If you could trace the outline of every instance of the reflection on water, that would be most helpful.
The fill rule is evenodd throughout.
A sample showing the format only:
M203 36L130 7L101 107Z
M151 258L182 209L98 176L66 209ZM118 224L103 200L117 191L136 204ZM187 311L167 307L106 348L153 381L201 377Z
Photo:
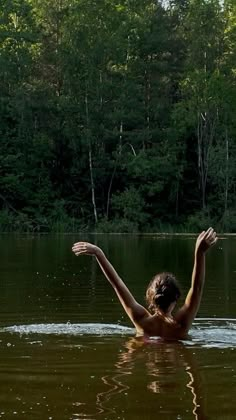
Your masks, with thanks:
M3 382L17 371L16 385L30 383L35 392L36 401L28 401L20 388L15 387L16 400L11 402L15 408L14 414L27 414L27 419L35 418L38 408L51 414L48 418L57 416L61 408L60 418L76 419L115 418L146 418L143 412L156 409L160 419L175 412L176 418L192 418L196 420L208 419L207 408L206 387L203 380L206 361L212 363L211 355L205 352L204 370L200 369L198 360L201 349L221 350L236 348L236 320L208 319L197 319L191 331L191 339L180 342L173 342L155 338L134 337L134 329L112 324L34 324L5 327L0 330L1 342L7 353L8 362L4 362L5 370L1 369ZM65 395L70 402L72 415L61 403ZM124 401L133 408L127 417L121 417L128 408L123 406ZM25 406L23 410L15 407L21 403ZM218 365L222 372L227 366ZM231 366L231 372L234 372L235 361ZM85 390L80 389L83 383ZM145 408L147 401L149 408ZM54 392L50 392L53 386Z
M196 342L194 347L184 342L167 342L163 340L138 338L128 335L118 326L96 326L96 332L101 334L89 334L89 325L87 325L87 334L48 334L49 325L46 334L26 331L22 334L17 331L2 328L0 332L0 375L0 418L12 419L13 415L21 419L91 419L150 419L153 412L158 413L158 418L195 419L202 420L210 418L219 418L216 401L223 399L224 411L229 419L234 418L234 401L231 396L236 392L235 379L236 358L234 348L205 348L202 343ZM110 334L116 328L116 334ZM85 331L85 325L81 328Z
M175 407L175 418L186 418L181 416L181 401L188 400L187 410L182 411L186 413L192 413L194 419L199 420L203 420L207 418L204 407L205 406L204 395L202 388L202 383L197 364L191 349L187 348L181 343L167 343L163 341L147 343L141 338L130 338L124 343L122 351L118 355L112 374L105 375L101 377L102 382L109 388L106 391L97 393L96 398L97 413L108 415L117 415L117 408L115 402L119 396L130 396L135 382L127 380L135 374L136 364L142 366L142 376L147 378L146 385L146 392L154 394L158 394L162 405L158 406L158 399L152 409L158 412L159 418L165 418L165 415L170 415L172 411L170 407L171 394L175 391L179 397L180 404ZM150 418L141 413L137 410L134 418ZM178 383L180 376L184 376L182 383ZM141 395L136 395L136 405L138 401ZM146 407L146 414L151 411ZM182 397L179 391L182 387ZM145 396L145 389L141 391ZM143 408L140 404L140 412ZM179 411L179 417L177 415Z
M179 342L166 342L162 340L149 340L148 352L147 349L147 341L140 338L132 338L125 343L125 350L122 352L116 365L117 369L122 372L123 375L131 374L134 368L135 359L140 359L140 355L143 359L143 360L148 378L147 389L154 394L160 394L164 395L170 391L169 383L167 378L175 376L178 370L182 370L186 372L186 387L190 390L192 398L192 411L195 419L198 420L206 418L204 412L204 402L201 393L201 383L197 366L192 351Z

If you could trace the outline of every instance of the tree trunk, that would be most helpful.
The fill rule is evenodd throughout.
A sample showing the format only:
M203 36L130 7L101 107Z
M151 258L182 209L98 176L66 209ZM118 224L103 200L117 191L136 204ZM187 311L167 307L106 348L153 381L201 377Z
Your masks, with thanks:
M206 207L206 188L207 184L210 154L212 147L213 141L215 137L216 124L217 114L214 109L209 112L204 112L198 114L198 125L197 129L198 149L198 161L199 181L199 185L201 193L202 209L204 211Z
M85 97L86 117L86 122L87 126L86 131L88 144L89 150L89 164L90 174L91 190L91 194L93 209L95 223L99 222L98 221L96 204L95 195L95 189L93 171L92 152L91 138L89 128L89 120L88 101L88 96L87 91Z
M198 144L198 163L199 183L199 188L201 192L201 196L202 210L205 210L205 182L204 177L205 179L204 172L204 160L203 139L203 126L202 117L201 113L199 113L198 118L197 136Z
M225 185L224 204L224 212L226 213L228 209L228 197L229 179L229 143L228 134L228 130L226 127L225 142L226 153L225 166Z
M145 101L146 119L146 130L147 132L143 142L143 149L145 149L145 146L148 144L150 135L150 93L151 89L150 76L149 71L145 70Z
M107 201L106 216L108 220L109 215L110 199L111 191L114 178L116 171L119 158L119 157L121 153L122 146L123 128L123 123L122 120L120 124L119 135L119 154L118 154L116 159L115 164L112 175L110 180L107 197Z

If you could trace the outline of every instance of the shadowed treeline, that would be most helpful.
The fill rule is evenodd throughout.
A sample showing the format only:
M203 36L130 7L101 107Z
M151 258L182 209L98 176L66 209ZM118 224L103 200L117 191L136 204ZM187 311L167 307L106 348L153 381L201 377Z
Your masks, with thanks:
M0 0L0 231L64 231L95 230L102 232L167 231L199 231L204 226L214 224L218 230L236 231L235 190L236 126L235 41L236 27L235 4L233 0L172 0L168 3L154 0L59 0Z

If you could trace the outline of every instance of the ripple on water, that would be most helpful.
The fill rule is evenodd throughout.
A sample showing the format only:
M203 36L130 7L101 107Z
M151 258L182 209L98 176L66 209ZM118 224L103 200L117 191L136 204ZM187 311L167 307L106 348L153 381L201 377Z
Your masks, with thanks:
M207 348L236 348L236 319L218 318L199 318L195 320L195 321L190 332L190 340L185 340L184 342L189 345L202 347Z
M51 323L53 324L42 324L16 325L2 328L0 332L17 333L22 335L27 334L67 335L79 336L84 335L97 335L101 336L116 335L134 335L136 331L132 328L114 324L89 323L77 324L65 323L57 324ZM190 329L189 339L183 341L186 345L207 348L236 348L236 319L216 318L197 318L193 324L191 331Z
M6 332L24 334L28 334L67 335L125 335L134 335L135 329L123 326L114 324L86 323L81 324L63 323L58 324L52 323L50 324L40 324L20 325L16 325L2 328L0 332Z

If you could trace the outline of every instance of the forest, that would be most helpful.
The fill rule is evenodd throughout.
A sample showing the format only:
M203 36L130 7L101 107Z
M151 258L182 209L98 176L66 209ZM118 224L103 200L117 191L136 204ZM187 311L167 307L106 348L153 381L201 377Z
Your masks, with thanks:
M7 232L195 232L211 225L222 232L236 232L236 4L234 0L0 0L0 232Z

